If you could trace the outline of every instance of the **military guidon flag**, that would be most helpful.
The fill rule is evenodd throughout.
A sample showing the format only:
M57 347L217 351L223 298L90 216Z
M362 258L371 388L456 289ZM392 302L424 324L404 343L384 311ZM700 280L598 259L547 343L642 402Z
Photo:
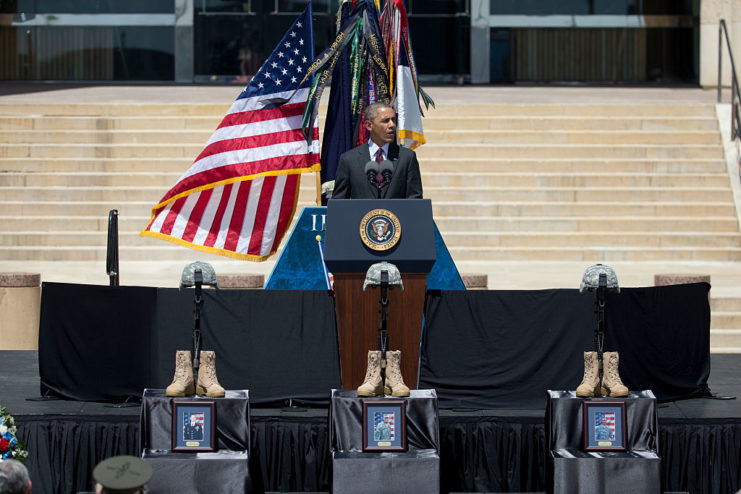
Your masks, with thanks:
M312 132L313 138L308 141L302 133L302 117L311 79L300 84L314 58L311 13L311 1L292 25L273 52L234 103L193 164L152 210L151 220L141 235L155 237L194 249L245 260L262 261L276 251L293 217L298 198L300 173L319 170L318 125L314 119Z

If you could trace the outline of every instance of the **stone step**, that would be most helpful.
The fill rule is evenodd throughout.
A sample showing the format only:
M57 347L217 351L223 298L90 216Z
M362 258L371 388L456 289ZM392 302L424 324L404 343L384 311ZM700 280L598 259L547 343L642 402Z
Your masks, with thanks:
M680 261L687 262L691 261L706 262L736 262L741 261L741 248L733 248L657 247L648 248L640 247L560 247L556 248L519 246L515 247L450 247L450 253L455 261L548 261L553 262L576 261L593 263L604 262L633 262L656 261L668 262Z
M436 144L426 144L417 150L419 160L423 161L429 157L442 158L458 158L462 156L473 158L511 158L530 159L553 158L582 158L597 159L601 157L609 156L614 159L628 159L632 158L653 159L657 158L664 159L672 158L691 159L723 159L723 150L721 146L715 145L604 145L595 144L589 145L544 145L532 144L524 146L473 144L450 145Z
M655 248L635 247L631 248L585 247L561 247L557 248L523 247L451 247L450 252L455 262L476 261L546 261L555 262L576 261L588 263L607 262L673 261L728 262L741 260L741 248ZM0 246L0 258L7 261L103 261L106 255L105 243L99 245L57 246ZM137 246L123 245L119 246L119 256L121 260L134 261L164 261L196 259L195 251L161 240L141 237L141 241ZM213 255L205 254L202 259L213 259ZM158 241L152 245L149 241Z
M471 158L494 158L499 157L529 159L554 158L584 158L597 159L607 156L617 159L641 158L646 159L662 158L699 159L723 159L723 147L716 145L604 145L599 144L583 145L556 144L552 145L532 144L525 146L501 144L458 144L452 145L428 144L418 149L418 156L421 162L428 157L443 158L459 158L463 156ZM5 158L65 158L186 158L195 159L203 149L203 144L183 144L175 145L164 143L138 144L111 144L107 145L87 144L6 144L0 148L0 157Z
M722 311L712 310L711 319L711 329L734 329L741 328L741 311L734 312L728 311Z
M739 225L736 217L669 217L665 218L641 217L602 217L588 218L566 217L454 217L436 216L435 221L439 229L444 232L444 236L456 232L597 232L601 231L658 233L705 232L735 233L739 231ZM58 230L81 231L101 231L107 229L107 213L96 216L0 216L0 231L49 231ZM150 214L131 215L120 213L119 218L119 227L121 231L134 231L143 228L150 219ZM151 205L142 207L147 214Z
M734 216L720 217L602 217L550 217L546 216L528 217L480 217L460 216L456 217L436 216L435 221L440 230L448 232L487 231L512 231L557 232L627 231L656 233L661 232L719 232L734 233L739 231L739 222Z
M425 135L427 141L439 145L454 143L458 145L466 143L495 144L511 145L516 144L566 144L637 145L641 144L660 145L720 145L720 136L718 130L704 131L574 131L552 130L545 131L531 130L483 130L477 129L465 130L451 129L449 130L426 130ZM172 143L177 146L188 144L206 145L214 129L202 130L192 130L188 129L172 130L151 129L149 130L49 130L45 131L5 130L0 134L0 144L51 144L55 143L68 144L151 144Z
M523 216L564 216L587 217L637 216L644 217L701 216L716 216L735 217L736 211L734 204L699 202L694 203L682 202L658 203L646 202L641 203L635 202L628 203L620 202L595 201L575 203L571 202L557 202L545 203L536 201L528 202L501 202L483 201L472 203L456 201L438 201L433 203L433 212L436 216L468 216L472 217L491 216L516 217Z
M696 174L692 173L680 174L604 173L597 174L519 173L498 173L494 172L474 173L465 172L455 173L432 173L424 174L423 183L425 187L463 187L475 183L480 187L641 187L695 187L699 189L707 187L720 188L729 186L727 173ZM110 172L106 173L62 172L49 173L41 172L10 172L0 173L0 187L47 187L51 186L92 187L149 185L170 186L175 184L181 173L177 172ZM302 180L303 187L316 187L311 180Z
M741 297L711 297L710 300L711 309L715 314L715 311L721 312L741 312Z
M442 115L438 118L424 118L423 123L425 134L429 131L452 130L514 130L543 131L551 130L572 131L647 131L651 132L668 131L718 131L717 117L698 117L682 119L662 117L616 117L612 118L579 116L575 117L519 115L499 116L456 116ZM0 118L0 129L3 122Z
M710 351L713 353L741 353L741 330L737 329L726 329L710 330Z
M648 248L640 247L628 248L586 247L532 248L519 246L490 248L470 247L453 247L449 249L455 262L476 261L546 261L555 262L576 261L588 263L607 262L676 261L721 262L737 262L741 260L741 248ZM71 247L49 246L0 246L0 259L7 261L103 261L106 255L104 243L98 246L77 246ZM195 251L159 239L159 245L148 245L143 236L142 243L136 246L120 246L120 260L137 261L151 261L196 260ZM203 259L213 259L213 255L204 254Z
M486 248L505 247L583 247L587 248L604 246L611 248L632 247L699 248L741 248L741 233L735 232L722 233L718 232L662 232L649 235L644 232L609 231L599 230L588 232L534 232L480 231L458 232L441 230L448 247L482 247Z
M475 105L449 105L441 104L425 112L426 116L425 120L455 116L491 116L495 117L528 115L534 117L665 117L696 117L715 118L715 106L711 104L677 104L667 103L645 104L573 104L569 103L559 104L514 104L510 103L492 104L483 103ZM107 104L69 103L46 104L42 106L26 103L0 103L0 115L11 116L67 116L71 115L86 116L175 116L179 117L224 115L231 105L231 101L223 104L199 103L113 103ZM326 105L321 105L318 113L322 115L326 114ZM239 91L236 91L234 97L238 96Z
M440 146L451 144L462 145L467 143L491 145L499 144L504 145L524 144L543 145L566 145L581 144L610 146L617 145L665 145L669 144L681 146L692 145L720 145L720 136L718 131L667 131L663 132L643 131L590 131L530 130L511 131L499 130L452 130L425 130L425 137L428 142ZM10 142L24 142L22 141L6 141Z
M474 218L491 216L504 217L522 217L545 216L573 217L582 219L623 217L628 216L649 219L653 217L659 219L669 217L716 217L735 218L735 207L731 204L722 203L684 202L658 203L634 203L606 202L602 201L578 203L570 202L495 202L487 201L473 203L440 201L433 203L433 214L437 217L456 217L465 216ZM34 201L27 199L12 201L5 200L5 196L0 193L0 210L3 216L100 216L107 217L109 209L118 209L122 215L139 216L149 216L152 208L161 196L154 200L111 200L107 197L103 200L80 202L73 200L52 200ZM303 207L316 205L313 199L298 202L297 212Z
M675 159L631 159L625 160L599 159L529 159L443 158L429 157L419 163L424 176L431 173L456 173L460 171L467 173L606 173L659 173L674 174L697 173L727 173L725 161L715 159L695 160ZM0 158L0 170L15 172L37 172L134 173L149 172L153 170L180 174L185 172L193 162L193 158L150 158L143 160L127 158L43 158L15 157L17 158Z
M557 202L645 202L684 203L691 202L720 205L732 201L731 188L707 187L702 189L673 187L658 188L562 187L519 188L515 187L468 187L464 188L426 187L424 196L436 202L526 202L539 201L544 203ZM171 186L138 186L84 187L80 186L18 187L3 187L0 191L5 201L69 201L73 200L86 201L158 201ZM315 189L307 184L299 190L299 201L315 201L316 193ZM620 215L630 215L624 212Z
M427 115L423 122L425 131L486 129L517 130L593 130L608 131L612 130L637 131L718 131L716 115L679 119L672 117L653 116L637 117L628 116L608 118L597 116L577 116L573 117L520 115L454 116L446 112L434 112ZM218 126L224 116L215 114L208 116L171 116L151 115L147 117L137 116L8 116L0 115L0 130L34 130L43 131L76 130L146 130L187 129L211 132ZM319 124L323 128L323 112Z
M630 248L680 248L684 249L695 248L699 249L712 248L718 249L731 248L741 249L741 233L715 233L711 235L704 233L666 233L647 236L644 232L550 232L546 233L516 232L442 232L448 247L452 249L456 247L494 249L498 247L513 248L594 248L606 247L611 249ZM100 229L96 231L82 230L0 231L0 246L73 246L106 245L106 229ZM144 220L135 231L119 230L119 240L121 245L133 246L147 244L156 245L152 238L141 238L137 235L147 226Z

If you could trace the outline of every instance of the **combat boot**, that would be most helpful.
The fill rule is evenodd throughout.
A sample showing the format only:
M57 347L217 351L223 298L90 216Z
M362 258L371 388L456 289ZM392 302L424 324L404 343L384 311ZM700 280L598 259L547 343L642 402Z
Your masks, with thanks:
M591 351L593 352L584 352L584 375L582 381L576 390L576 396L583 397L590 397L599 396L600 387L599 370L599 364L597 352Z
M194 384L194 379L190 351L176 351L176 364L174 376L172 383L166 389L166 396L173 397L193 396L195 391Z
M368 351L368 365L364 382L358 387L357 392L358 396L371 397L381 395L383 392L383 382L381 374L381 351Z
M384 390L385 394L390 394L395 397L406 397L410 395L409 389L404 383L400 367L401 357L401 350L395 351L386 351L386 358L387 363L386 368L386 376Z
M208 397L225 397L225 390L219 383L217 378L215 366L215 352L211 351L200 351L200 364L198 372L198 379L196 389L198 395L204 395Z
M619 356L618 352L605 352L603 358L605 367L602 385L609 394L610 397L623 397L628 396L629 392L628 388L623 384L619 375Z

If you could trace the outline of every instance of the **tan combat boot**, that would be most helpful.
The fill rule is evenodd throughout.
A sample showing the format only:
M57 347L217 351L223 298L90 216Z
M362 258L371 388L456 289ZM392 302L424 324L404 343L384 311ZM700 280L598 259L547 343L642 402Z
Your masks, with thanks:
M386 376L384 390L385 394L390 394L395 397L406 397L410 395L409 389L404 383L400 367L401 357L401 351L397 350L398 351L387 351L386 354L387 359L386 372Z
M606 352L603 354L604 368L604 373L602 385L609 394L610 397L623 397L628 396L629 392L628 388L623 384L619 375L619 356L618 352Z
M589 397L600 396L599 362L597 352L591 351L593 352L584 352L584 375L582 381L576 390L576 396L583 397Z
M194 380L191 357L191 351L176 351L176 363L174 377L172 382L166 389L166 396L171 397L181 397L194 395Z
M204 395L208 397L225 397L225 390L219 383L217 378L215 366L215 351L200 351L200 364L198 372L198 379L196 389L198 395Z
M368 364L364 382L360 385L357 391L358 396L371 397L383 394L383 383L381 373L381 351L368 351Z

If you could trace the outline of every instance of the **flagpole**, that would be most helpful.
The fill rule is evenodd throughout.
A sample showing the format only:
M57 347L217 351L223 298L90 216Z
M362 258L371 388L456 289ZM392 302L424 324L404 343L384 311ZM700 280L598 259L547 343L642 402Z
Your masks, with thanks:
M321 206L322 205L321 196L321 171L317 170L315 175L316 177L316 202L317 206Z

